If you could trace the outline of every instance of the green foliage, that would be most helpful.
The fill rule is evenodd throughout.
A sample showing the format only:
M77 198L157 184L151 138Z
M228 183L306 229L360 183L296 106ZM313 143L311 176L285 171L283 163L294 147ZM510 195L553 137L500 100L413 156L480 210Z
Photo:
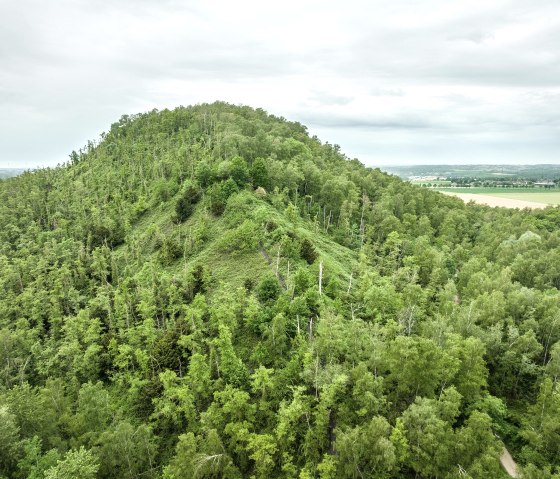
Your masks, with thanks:
M210 200L210 208L213 214L218 216L222 214L226 207L227 201L230 196L238 191L237 183L230 177L228 180L223 181L214 184L209 188L208 193Z
M177 221L182 222L186 220L193 214L195 204L200 200L201 194L199 190L193 184L189 184L184 190L177 202L175 208L175 210Z
M176 455L171 460L168 466L165 467L163 477L167 479L194 477L197 470L194 463L197 447L196 439L193 433L191 432L179 436L176 448Z
M42 453L41 442L37 436L24 442L23 446L23 458L17 463L18 475L21 477L25 477L28 479L44 479L46 471L51 468L56 467L57 463L60 459L60 455L56 449L52 449L43 454Z
M276 277L272 275L268 275L267 277L263 279L257 287L256 293L259 300L264 303L271 302L275 301L278 297L281 291L280 286Z
M0 475L7 478L82 477L117 478L211 478L502 477L498 457L504 440L527 477L556 477L559 471L560 279L560 210L514 211L469 205L380 173L342 155L338 147L309 137L304 127L250 108L217 103L123 117L99 141L72 155L70 165L27 173L0 183ZM323 266L322 295L319 291L319 254Z
M95 479L99 466L95 457L91 452L82 447L78 450L74 451L70 451L65 455L63 460L59 460L56 465L48 469L45 473L45 479L74 479L78 478L89 479Z
M156 442L149 426L143 425L136 427L125 421L115 425L101 434L97 448L101 465L98 471L102 477L118 477L130 479L142 474L147 477L157 477L154 468L154 464L156 448Z
M172 263L183 255L183 251L181 246L176 238L170 237L169 236L164 238L159 248L158 255L158 259L161 264L165 266L171 265Z
M220 243L221 249L228 253L245 253L256 249L261 236L260 228L251 220L245 220L236 228L229 231L221 238Z
M347 430L341 431L337 434L336 447L338 454L338 467L340 471L339 477L356 478L362 477L381 478L389 477L396 464L395 447L389 439L390 427L385 418L376 416L369 423Z
M309 264L313 264L316 259L317 259L318 255L312 242L306 238L302 240L300 249L301 257Z
M215 176L213 171L210 165L207 161L203 161L198 163L196 167L196 171L195 176L198 183L201 187L206 188L212 184L215 180Z
M261 158L256 158L253 162L250 169L250 175L252 183L255 188L260 187L264 188L265 190L269 190L269 178L265 160Z
M154 195L157 203L161 203L167 201L174 196L178 189L177 183L172 180L161 179L156 182L154 186Z
M2 439L0 446L0 472L3 474L9 474L13 467L17 457L18 452L19 428L17 425L16 418L13 414L11 414L6 406L0 406L0 432Z
M247 163L244 159L236 155L230 162L230 167L229 176L234 180L238 187L243 187L247 183L248 183L250 178Z

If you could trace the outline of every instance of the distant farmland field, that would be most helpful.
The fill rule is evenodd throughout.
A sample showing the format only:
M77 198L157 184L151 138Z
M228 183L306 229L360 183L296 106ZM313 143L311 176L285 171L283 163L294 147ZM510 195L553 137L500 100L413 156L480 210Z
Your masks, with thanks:
M492 206L500 206L516 208L543 208L550 205L560 205L560 189L522 188L437 188L438 191L457 196L466 201L472 200L478 203L485 204Z

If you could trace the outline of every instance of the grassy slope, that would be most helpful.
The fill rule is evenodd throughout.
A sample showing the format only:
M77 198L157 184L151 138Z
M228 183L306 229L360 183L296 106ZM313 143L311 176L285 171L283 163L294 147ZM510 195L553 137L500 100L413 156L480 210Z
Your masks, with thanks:
M171 273L178 272L183 269L189 270L200 264L207 267L213 289L223 286L235 289L243 286L245 280L251 278L256 284L275 269L277 252L279 247L279 242L269 238L264 241L264 247L273 262L272 268L257 247L244 251L224 251L223 236L236 227L240 217L254 216L258 209L259 215L277 224L280 231L295 233L300 240L306 238L312 241L319 256L324 265L325 277L334 277L342 285L347 283L357 261L357 254L353 250L337 243L321 231L315 229L312 223L300 218L294 223L265 200L245 191L244 195L251 201L247 205L248 211L226 211L222 217L216 217L210 213L204 200L197 206L193 216L183 223L178 225L173 220L175 199L148 209L131 228L130 236L147 250L152 251L151 258L157 262L157 250L154 246L156 236L186 238L203 230L204 239L199 246L190 251L167 267ZM289 288L291 276L299 265L304 265L303 260L294 263L281 256L279 264L280 274L286 279ZM125 251L122 245L118 250Z

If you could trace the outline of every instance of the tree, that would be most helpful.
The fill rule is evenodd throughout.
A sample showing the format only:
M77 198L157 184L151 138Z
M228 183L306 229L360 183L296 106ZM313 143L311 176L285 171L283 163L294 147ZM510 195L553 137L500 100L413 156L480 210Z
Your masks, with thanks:
M402 415L403 424L406 430L406 439L411 450L405 463L414 471L426 477L437 477L444 476L453 466L453 432L450 424L441 418L438 412L437 404L433 400L417 398L415 402Z
M176 454L171 460L168 466L165 467L163 475L164 479L194 478L196 469L195 460L197 448L196 438L192 432L188 432L188 433L180 435L176 448Z
M281 288L276 277L271 274L269 274L261 281L257 287L257 291L256 293L259 300L264 303L268 303L276 300L281 292Z
M79 438L81 443L86 444L90 447L96 442L99 435L103 433L113 418L113 405L109 394L100 381L96 383L87 383L82 385L78 393L78 397L76 407L76 413L71 423L71 430L73 435Z
M55 449L52 449L43 454L41 441L36 435L30 440L25 440L23 446L23 457L18 461L17 468L19 477L25 477L28 479L44 479L46 471L52 467L55 467L60 458L59 452Z
M239 386L245 384L248 378L248 372L242 360L237 355L232 343L232 335L230 329L224 324L218 324L219 333L218 337L213 340L213 343L216 347L218 355L219 361L218 365L219 373L227 383Z
M136 427L126 421L121 421L103 433L100 437L96 448L100 461L99 474L104 477L119 477L127 479L132 479L141 474L145 477L156 477L155 459L156 447L156 440L149 426L141 425Z
M234 180L238 187L242 188L245 184L249 182L250 177L248 168L247 163L244 159L239 156L235 156L230 163L230 177Z
M301 257L306 260L308 264L311 264L317 259L318 255L312 242L306 238L302 240L300 249L301 253Z
M12 472L18 455L19 441L19 429L17 425L15 416L10 412L6 406L0 406L0 436L2 437L2 441L0 441L0 473L8 475Z
M391 428L385 418L377 416L362 427L358 426L352 429L339 430L337 434L336 447L338 455L337 460L339 472L339 477L354 478L368 477L373 478L387 478L394 469L396 464L395 448L389 438Z
M528 413L524 420L524 427L522 428L521 435L528 443L524 451L524 456L531 462L537 465L544 465L548 463L552 464L560 452L560 425L558 421L558 417L560 413L560 393L556 384L552 382L548 377L541 383L536 403L529 408Z
M252 434L249 438L247 446L250 452L251 452L250 457L255 463L256 479L266 479L271 477L275 464L275 460L274 456L277 450L277 447L273 436L269 434Z
M197 204L201 197L200 191L193 184L189 184L184 190L177 202L175 208L176 217L178 222L182 222L188 219L192 214L194 210L194 206Z
M269 188L269 181L268 172L266 166L265 160L261 158L256 158L253 162L250 169L250 175L254 187L261 187L268 191Z
M443 385L448 384L457 372L460 362L440 349L433 341L418 337L409 337L399 336L389 344L387 355L387 362L389 369L388 381L393 383L397 398L411 400L416 397L423 396L430 398L435 396L436 391Z
M208 190L208 194L210 198L210 207L213 214L219 216L224 212L228 198L239 190L238 189L237 185L233 179L230 178L219 183L214 183Z
M56 465L48 469L45 473L45 479L95 479L99 466L96 458L91 451L82 447L78 450L73 450L66 453L63 460L59 460Z

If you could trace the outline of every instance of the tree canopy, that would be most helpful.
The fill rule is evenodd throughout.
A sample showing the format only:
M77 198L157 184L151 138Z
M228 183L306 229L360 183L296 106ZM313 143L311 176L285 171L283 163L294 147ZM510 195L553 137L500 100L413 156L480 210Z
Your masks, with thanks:
M69 163L0 180L0 477L12 478L449 478L501 478L499 455L505 441L527 477L560 477L560 208L518 211L473 205L399 180L344 156L338 147L309 136L305 126L247 107L213 103L121 117L99 140L70 155Z

